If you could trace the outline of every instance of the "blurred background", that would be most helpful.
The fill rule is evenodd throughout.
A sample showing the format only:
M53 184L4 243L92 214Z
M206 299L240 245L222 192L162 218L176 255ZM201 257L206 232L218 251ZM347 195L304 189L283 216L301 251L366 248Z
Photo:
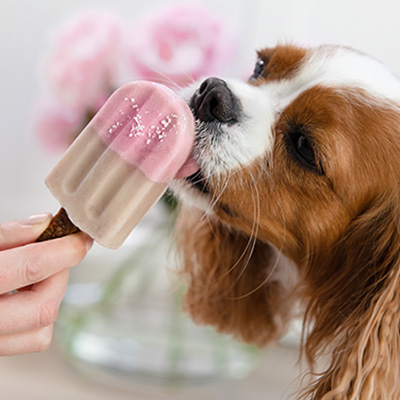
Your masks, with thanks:
M164 0L141 2L134 0L71 0L65 1L39 0L14 0L0 3L0 94L0 221L18 219L43 211L55 212L59 206L43 185L44 178L65 148L104 99L111 87L132 79L149 78L174 86L172 80L182 86L189 75L195 78L210 74L246 79L252 72L256 49L287 41L306 44L337 43L353 47L368 53L386 63L395 73L400 74L400 59L398 48L400 4L393 0L338 0L334 2L322 2L318 0L207 0L179 3ZM123 314L135 299L130 296L134 287L144 288L149 278L128 268L147 256L153 249L132 247L133 238L118 254L97 248L82 269L71 277L71 287L61 319L57 342L46 354L0 359L0 393L4 398L20 400L29 394L31 399L100 399L104 398L127 399L178 398L241 399L247 396L253 399L274 399L288 397L297 374L295 340L290 340L255 356L253 349L239 348L229 342L221 342L215 349L226 349L223 372L212 370L204 356L207 346L194 349L191 343L188 352L204 362L204 368L186 369L193 374L188 378L177 369L178 384L165 383L165 371L168 365L153 379L149 371L132 370L130 358L126 359L124 379L120 379L121 364L110 366L128 347L119 347L122 333L117 339L114 332L107 332L112 338L93 347L100 336L93 337L93 331L105 335L104 326L115 323L103 317L104 308L115 317L115 306ZM108 53L107 57L126 57L125 63L109 66L105 74L108 86L104 90L94 81L93 98L83 98L82 93L69 91L68 80L74 77L61 75L58 70L68 69L64 56L71 40L67 32L85 11L89 17L94 9L101 14L103 26L110 26L109 37L116 33L120 53ZM164 34L174 25L185 24L179 11L182 4L196 11L189 23L196 37L175 59L175 69L164 68L171 49L160 45ZM137 232L143 238L166 225L165 238L170 234L169 210L161 207L153 212ZM169 327L175 327L181 292L174 286L171 306L166 312ZM148 294L155 290L169 298L171 291L161 284L148 288ZM151 261L159 267L168 257L167 250L163 250ZM196 379L196 372L203 378L208 367L216 379ZM99 368L90 368L85 363L94 355ZM211 58L202 60L208 45L215 53ZM161 283L165 278L162 272L149 268ZM155 43L147 40L159 26L165 28L155 35ZM199 331L199 343L213 339ZM161 328L142 321L150 332ZM242 361L241 367L229 361L229 356ZM132 321L128 321L127 337L132 334ZM164 238L160 237L160 249L168 247ZM94 321L92 326L82 326L82 321ZM106 348L110 351L99 358L99 351ZM182 358L187 364L181 365L192 366L193 360ZM155 56L151 52L155 45L160 46ZM207 63L197 69L195 61ZM86 342L77 333L82 328ZM143 357L152 358L151 353L143 353ZM73 47L78 57L81 49ZM162 338L154 338L158 346Z
M43 178L57 157L45 156L36 137L32 133L32 111L39 93L44 83L43 60L49 51L52 32L67 19L77 13L94 7L109 10L131 22L131 28L140 17L148 14L155 7L170 4L170 1L100 0L95 2L88 0L53 1L49 0L15 0L11 2L2 1L0 6L1 96L0 116L2 131L0 138L0 168L1 180L0 193L1 199L0 220L18 218L43 210L53 210L58 207L44 189ZM339 0L335 2L282 0L276 2L261 0L203 0L194 3L206 5L215 16L224 20L236 35L240 57L235 61L238 65L229 72L245 75L250 72L255 58L254 50L266 45L272 45L279 41L292 41L307 43L334 42L355 47L369 53L385 62L396 72L400 73L400 58L398 54L398 40L400 28L398 18L400 5L395 0Z

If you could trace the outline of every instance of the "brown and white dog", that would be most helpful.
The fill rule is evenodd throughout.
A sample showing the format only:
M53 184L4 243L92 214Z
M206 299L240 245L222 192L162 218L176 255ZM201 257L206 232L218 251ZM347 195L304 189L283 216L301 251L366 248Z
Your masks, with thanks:
M329 356L328 366L297 398L311 399L400 400L400 80L382 64L366 55L345 47L331 46L304 49L289 44L259 51L254 73L248 83L210 78L183 92L198 122L194 156L201 168L198 173L184 180L176 180L171 187L182 203L179 227L181 248L189 286L184 305L196 322L215 325L219 331L229 333L245 341L263 345L282 336L299 309L304 309L303 351L312 369L322 356Z

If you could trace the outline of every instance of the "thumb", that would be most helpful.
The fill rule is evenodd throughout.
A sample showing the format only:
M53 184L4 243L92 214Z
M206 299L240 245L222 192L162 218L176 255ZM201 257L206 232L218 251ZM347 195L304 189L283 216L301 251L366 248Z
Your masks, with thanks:
M51 213L42 213L30 217L20 221L9 221L11 222L0 223L0 250L3 250L23 245L34 242L41 233L42 233L49 223L52 217Z

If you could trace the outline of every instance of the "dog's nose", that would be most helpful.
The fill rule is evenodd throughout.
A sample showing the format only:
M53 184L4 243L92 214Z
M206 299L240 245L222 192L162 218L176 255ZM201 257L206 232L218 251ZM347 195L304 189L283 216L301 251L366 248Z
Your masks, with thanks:
M240 110L240 102L230 89L225 81L221 79L213 77L214 78L209 78L202 82L199 88L195 92L191 99L190 105L192 108L196 117L202 121L207 122L215 121L225 123L234 123L238 121Z

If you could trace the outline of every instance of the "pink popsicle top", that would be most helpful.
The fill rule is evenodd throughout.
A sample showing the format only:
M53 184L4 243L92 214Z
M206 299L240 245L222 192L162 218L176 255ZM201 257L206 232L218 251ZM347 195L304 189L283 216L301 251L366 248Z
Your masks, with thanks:
M92 120L91 124L105 142L125 161L139 168L147 177L156 182L167 182L176 177L182 178L195 172L199 168L190 156L193 147L194 135L194 121L191 111L185 102L171 90L163 85L144 81L139 81L127 84L116 90Z

